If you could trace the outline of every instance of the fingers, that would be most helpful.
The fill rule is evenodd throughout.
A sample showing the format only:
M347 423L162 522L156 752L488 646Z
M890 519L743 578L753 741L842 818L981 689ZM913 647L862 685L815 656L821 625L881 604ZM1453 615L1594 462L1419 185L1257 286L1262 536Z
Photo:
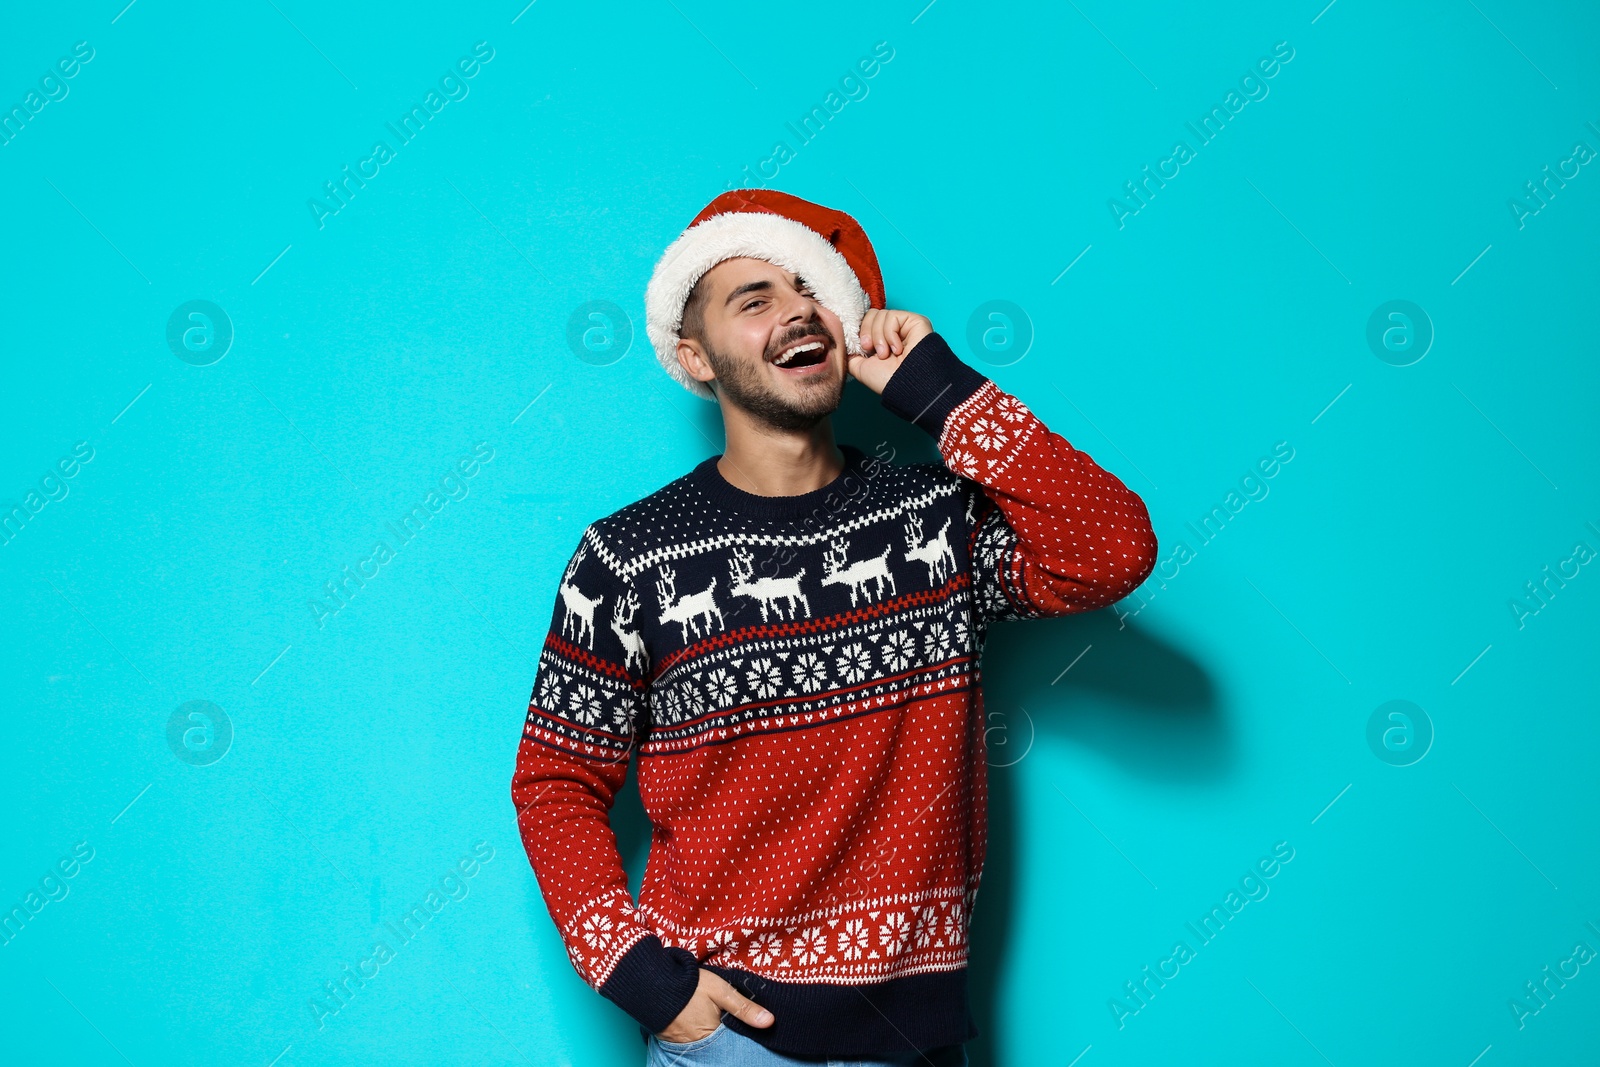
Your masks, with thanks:
M901 329L903 319L901 315L890 316L885 314L884 331L889 351L898 356L902 352L903 336Z
M775 1021L772 1013L741 994L729 983L719 978L718 983L708 983L706 992L718 1006L748 1025L759 1027L769 1026Z
M864 330L869 331L872 338L871 354L879 358L886 358L892 354L889 336L889 332L892 326L890 313L886 310L873 309L868 313L873 315L869 326L864 323Z
M864 314L859 330L859 337L862 350L864 354L872 354L874 350L874 341L872 333L876 320L882 314L881 310L869 308Z
M890 332L893 328L891 313L884 309L867 309L860 328L861 346L864 354L886 359L896 351L891 345Z
M863 355L885 359L903 355L907 347L908 338L926 332L923 328L932 329L923 317L905 311L870 308L864 314L859 328L860 344Z

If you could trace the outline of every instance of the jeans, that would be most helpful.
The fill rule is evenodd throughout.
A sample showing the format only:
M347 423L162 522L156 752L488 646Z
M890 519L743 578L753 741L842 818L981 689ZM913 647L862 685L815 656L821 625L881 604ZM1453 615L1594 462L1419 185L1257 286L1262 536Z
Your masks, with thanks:
M969 1067L964 1045L950 1045L939 1049L913 1050L888 1058L855 1058L799 1059L771 1051L758 1042L731 1030L723 1023L707 1036L691 1042L669 1042L649 1035L646 1067Z

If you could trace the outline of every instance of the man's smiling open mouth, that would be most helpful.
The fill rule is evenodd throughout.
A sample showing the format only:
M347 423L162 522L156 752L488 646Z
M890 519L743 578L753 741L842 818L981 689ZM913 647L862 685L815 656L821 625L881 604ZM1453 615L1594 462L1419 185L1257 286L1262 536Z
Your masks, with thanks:
M819 366L826 363L832 340L824 336L812 335L800 339L790 345L770 361L782 370L796 371Z

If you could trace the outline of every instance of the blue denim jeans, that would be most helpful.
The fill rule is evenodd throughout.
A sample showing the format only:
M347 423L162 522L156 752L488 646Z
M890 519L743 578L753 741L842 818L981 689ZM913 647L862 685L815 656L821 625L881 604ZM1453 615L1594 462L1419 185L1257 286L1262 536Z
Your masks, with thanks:
M707 1036L691 1042L668 1042L649 1034L646 1067L969 1067L964 1045L951 1045L939 1049L913 1050L888 1058L857 1058L799 1059L771 1051L757 1041L731 1030L723 1023Z

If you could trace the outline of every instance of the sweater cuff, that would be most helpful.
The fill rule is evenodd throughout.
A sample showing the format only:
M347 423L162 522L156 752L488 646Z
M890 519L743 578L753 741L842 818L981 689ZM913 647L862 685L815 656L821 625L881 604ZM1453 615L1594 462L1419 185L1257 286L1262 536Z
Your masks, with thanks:
M652 1034L665 1030L691 1000L698 986L699 963L694 954L685 948L664 946L657 935L651 934L640 939L622 956L607 979L598 989L601 994L615 1003Z
M921 427L937 439L950 412L975 393L989 379L961 361L937 332L930 332L911 350L883 388L881 396L882 406L898 416Z

